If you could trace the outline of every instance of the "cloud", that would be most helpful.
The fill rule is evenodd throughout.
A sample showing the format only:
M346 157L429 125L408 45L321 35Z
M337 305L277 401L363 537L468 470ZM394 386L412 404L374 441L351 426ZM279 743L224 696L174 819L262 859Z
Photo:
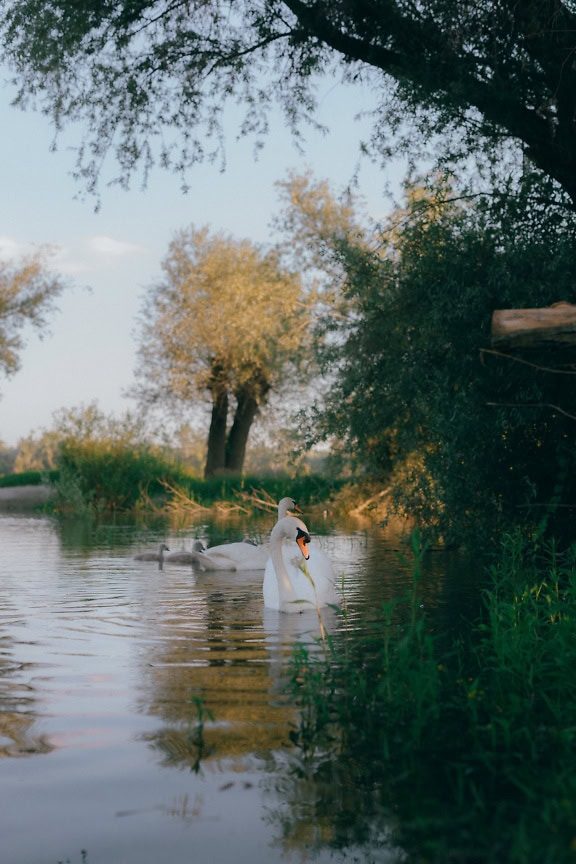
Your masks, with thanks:
M74 259L70 249L60 244L45 244L39 245L29 242L25 242L6 235L0 235L0 260L18 265L18 263L42 250L44 264L47 270L54 272L72 274L81 272L87 269L85 265Z
M91 251L101 254L114 256L118 257L143 251L141 246L117 240L111 237L103 235L95 235L89 239L88 244Z
M0 235L0 258L6 261L10 261L32 253L34 250L34 246L29 243L24 243L6 235Z
M143 246L117 240L107 235L95 235L67 243L47 243L40 246L5 235L0 235L0 261L14 263L43 249L45 256L45 265L48 270L64 275L75 276L82 274L94 274L111 266L117 266L114 262L123 257L140 255L145 251Z
M82 261L68 246L61 245L51 246L50 256L47 265L50 270L66 275L75 275L87 272L90 269L86 262Z

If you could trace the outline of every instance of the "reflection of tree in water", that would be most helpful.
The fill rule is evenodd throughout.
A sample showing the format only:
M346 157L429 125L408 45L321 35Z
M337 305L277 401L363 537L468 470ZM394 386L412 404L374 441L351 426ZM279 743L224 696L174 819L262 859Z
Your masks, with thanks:
M288 746L296 720L296 712L284 685L289 669L293 643L305 637L312 651L318 632L317 615L280 616L275 611L271 619L264 613L261 599L249 584L250 601L231 602L229 596L212 583L210 592L187 594L175 611L174 604L170 610L171 619L162 623L162 639L153 642L145 659L145 695L141 707L144 712L162 719L163 725L146 738L162 753L167 764L196 766L200 751L203 760L229 760L240 768L246 758L252 755L259 757ZM213 722L205 712L213 714Z
M351 853L360 862L377 848L380 862L400 861L397 851L391 853L391 810L383 806L382 788L349 759L317 752L311 762L303 761L290 741L299 722L299 711L286 685L292 673L291 662L294 644L304 642L309 652L320 652L318 618L313 610L297 615L269 614L251 583L241 598L224 590L224 583L202 577L202 591L180 590L178 582L170 592L170 602L162 614L161 628L155 632L143 661L144 693L140 710L159 719L158 727L145 737L166 765L194 770L222 768L231 773L237 770L239 783L243 772L256 766L261 779L259 795L283 853L322 850L326 855L337 849L344 860ZM322 619L329 632L339 626L340 616L324 609Z
M34 728L39 718L37 713L38 699L33 683L33 676L37 668L35 664L19 660L18 655L21 645L11 631L26 624L24 616L12 598L10 577L14 577L14 586L20 577L19 571L12 569L12 561L8 552L4 589L0 601L0 758L50 753L53 748L45 736L36 734ZM52 554L52 541L51 530L42 530L44 561ZM6 537L10 537L9 533L2 538L6 544ZM27 638L33 644L32 638L28 633Z
M30 683L21 681L22 672L31 668L27 665L11 662L3 657L0 662L0 757L8 757L43 754L51 752L52 747L44 736L34 734L33 727L38 718L35 709L36 698ZM3 655L7 650L3 645Z
M196 608L180 608L180 617L170 620L168 637L154 644L146 658L147 695L143 710L162 719L165 724L149 737L155 746L164 753L167 763L195 765L200 744L205 758L236 760L285 746L294 720L294 712L285 696L278 692L271 670L271 646L262 628L260 609L255 616L253 604L237 603L231 615L226 596L213 592L203 597L188 598ZM288 666L290 646L278 643L272 647L286 659L282 666ZM205 714L206 710L212 713L214 722Z
M114 548L115 554L121 555L123 550L131 556L131 550L137 545L153 548L157 537L159 543L170 531L170 522L167 516L160 514L124 514L120 512L115 514L112 525L109 519L97 513L60 520L54 523L54 529L57 533L61 550L72 553L80 558L90 559L97 550Z

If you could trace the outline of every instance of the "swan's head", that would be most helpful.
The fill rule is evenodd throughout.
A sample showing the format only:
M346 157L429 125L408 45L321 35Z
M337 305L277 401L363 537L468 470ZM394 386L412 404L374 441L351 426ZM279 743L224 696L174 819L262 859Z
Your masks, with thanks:
M161 555L165 551L169 552L170 551L168 546L164 543L161 543L159 547L159 551Z
M278 519L282 518L291 513L301 514L302 511L297 502L291 496L286 496L280 500L278 507Z
M307 528L303 521L296 517L291 516L287 516L279 519L271 534L271 543L277 541L281 542L285 539L295 541L305 559L309 560L309 554L308 545L311 539Z

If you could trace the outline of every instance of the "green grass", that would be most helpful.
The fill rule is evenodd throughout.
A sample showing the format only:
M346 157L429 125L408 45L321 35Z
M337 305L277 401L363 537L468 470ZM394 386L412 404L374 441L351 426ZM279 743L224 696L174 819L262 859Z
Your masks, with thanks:
M300 708L300 720L292 738L307 766L307 776L323 777L345 773L355 779L360 817L372 829L377 820L396 825L392 839L408 852L410 862L437 864L454 861L500 864L562 864L576 859L576 567L574 549L561 554L551 545L545 548L528 545L517 536L504 538L500 562L492 567L482 618L471 627L468 636L446 646L445 634L432 634L418 599L419 564L416 558L414 590L403 601L383 607L378 623L366 634L327 641L324 654L300 648L294 656L291 687ZM342 837L346 814L334 810L335 833ZM365 809L368 790L373 809Z
M59 471L28 471L15 474L9 474L0 477L0 488L10 488L28 485L41 485L48 482L52 483L58 480L59 475Z

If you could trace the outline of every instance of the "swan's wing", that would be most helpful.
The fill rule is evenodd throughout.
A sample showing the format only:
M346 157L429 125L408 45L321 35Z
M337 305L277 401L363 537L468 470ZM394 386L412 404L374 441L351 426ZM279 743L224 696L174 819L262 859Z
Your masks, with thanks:
M192 563L198 566L200 569L208 571L236 570L236 563L229 557L220 553L213 553L209 550L202 552L191 552L192 559Z
M256 546L244 543L240 545L247 547L236 560L238 570L264 570L270 555L270 548L269 544L263 544Z
M182 551L180 552L169 553L164 556L164 562L187 563L194 563L194 555L197 553L191 552Z
M269 544L258 546L242 542L237 543L223 544L209 548L203 552L195 553L194 562L204 569L217 570L257 570L264 569L269 556Z

